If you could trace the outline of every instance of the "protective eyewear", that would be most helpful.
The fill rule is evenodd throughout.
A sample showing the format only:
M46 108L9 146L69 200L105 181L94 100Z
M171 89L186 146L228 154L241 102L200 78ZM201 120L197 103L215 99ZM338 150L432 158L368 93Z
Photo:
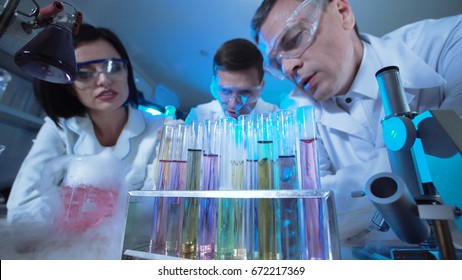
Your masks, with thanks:
M260 36L260 48L265 55L264 58L264 65L265 71L277 79L282 80L286 77L282 65L282 59L299 58L308 48L311 44L317 29L321 13L321 4L319 0L306 0L300 4L287 20L285 28L270 42L267 44Z
M115 80L121 79L125 77L127 62L126 60L117 58L109 58L105 59L101 59L89 61L77 64L78 72L78 77L74 83L77 88L81 89L85 89L90 87L95 86L100 74L103 73L108 77Z
M217 83L212 83L211 88L213 95L219 98L221 103L229 103L232 99L239 100L239 104L246 104L246 103L250 104L255 102L259 97L258 93L262 90L262 85L249 87L229 86L222 86Z

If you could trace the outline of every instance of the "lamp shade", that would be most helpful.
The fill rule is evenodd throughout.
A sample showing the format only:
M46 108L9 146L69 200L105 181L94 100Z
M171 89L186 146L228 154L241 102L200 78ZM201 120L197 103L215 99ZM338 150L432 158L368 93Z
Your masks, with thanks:
M42 31L37 35L15 54L15 62L21 69L38 79L54 83L65 84L73 82L77 77L78 72L75 58L72 34L69 30L59 25L54 24L50 24Z

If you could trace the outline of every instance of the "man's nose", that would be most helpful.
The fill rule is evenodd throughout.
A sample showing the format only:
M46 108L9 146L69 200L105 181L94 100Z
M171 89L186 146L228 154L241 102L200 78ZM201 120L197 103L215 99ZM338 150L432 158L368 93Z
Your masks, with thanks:
M228 105L231 109L232 108L236 110L240 110L244 105L242 102L242 100L239 95L233 95L233 97L229 100Z
M242 100L241 96L237 93L233 93L233 94L229 100L229 102L228 103L236 105L242 105Z
M302 61L300 59L296 58L281 58L281 61L280 61L283 75L289 79L294 76L295 73L296 75L296 72L301 66Z

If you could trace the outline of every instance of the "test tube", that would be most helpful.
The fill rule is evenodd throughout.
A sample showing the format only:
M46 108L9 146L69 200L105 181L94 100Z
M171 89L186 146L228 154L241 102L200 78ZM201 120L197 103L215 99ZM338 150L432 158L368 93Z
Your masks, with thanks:
M247 190L257 190L258 186L258 158L257 149L256 118L255 114L239 115L237 125L241 130L244 136L245 163L244 180L244 188ZM257 209L258 205L256 199L246 199L245 202L245 228L247 255L247 259L258 259L258 213Z
M275 113L275 123L276 131L275 135L277 139L277 158L275 162L275 172L276 176L275 183L277 189L290 190L299 189L298 178L298 168L296 152L296 129L294 113L292 110L282 110ZM281 241L281 259L288 260L300 259L300 254L302 245L300 235L300 226L298 213L299 205L299 200L295 198L285 198L280 200L279 206L280 216L279 228Z
M158 172L156 182L157 189L164 190L185 190L186 158L186 146L184 145L186 138L186 132L187 126L182 123L177 125L165 125L163 128L159 152L159 161ZM153 234L151 238L151 252L178 257L180 256L180 250L182 226L183 207L181 198L164 198L160 197L156 199L157 211L155 211L153 225Z
M150 244L150 252L160 254L166 254L166 226L168 210L168 201L163 198L156 198L155 201L156 209L153 216L153 226ZM158 158L156 173L154 177L156 189L163 190L167 189L168 183L169 165L170 167L171 160L168 153L174 133L174 125L165 125L163 128L159 147Z
M246 114L238 117L238 125L242 131L244 138L244 153L246 164L244 175L244 181L245 189L250 190L254 190L258 189L258 164L257 141L257 135L256 131L257 127L256 122L256 114Z
M187 145L188 149L186 169L186 185L185 190L192 191L200 190L201 166L202 162L204 123L200 121L193 121L190 125L187 135ZM196 259L198 223L198 218L199 202L197 197L189 197L184 199L184 207L183 224L182 239L181 254L183 258Z
M203 150L203 154L201 178L201 190L217 190L219 185L219 141L220 137L219 132L218 120L205 120L204 125ZM199 259L204 260L211 260L215 259L215 245L216 223L216 198L201 198L199 201L199 218L198 241Z
M245 189L244 180L245 162L244 135L243 127L236 124L235 127L234 140L231 144L232 151L231 158L232 173L233 189L236 190L241 191ZM247 259L246 235L246 204L244 203L244 199L233 199L234 215L234 255L234 259L243 260Z
M320 180L319 165L317 151L316 124L315 119L315 111L313 106L303 106L298 108L296 112L297 116L298 129L300 152L300 166L302 189L310 189L314 190L321 189ZM325 259L323 236L323 228L322 224L323 216L321 207L322 203L322 199L304 199L304 209L303 213L306 226L302 229L307 230L301 235L305 237L303 241L305 250L303 253L305 259Z
M300 147L300 157L302 184L302 189L320 189L320 180L318 166L318 159L316 147L316 133L314 107L310 106L303 106L298 108L297 109L297 118Z
M234 215L234 210L233 199L229 198L219 198L218 203L217 239L217 259L222 260L229 260L234 259L234 224L235 220ZM231 161L232 159L232 145L235 135L235 131L236 119L229 117L220 119L219 125L220 137L220 190L233 190L233 169Z
M274 157L273 122L271 113L261 113L257 115L257 139L258 161L258 190L270 190L274 189L274 174L273 167ZM276 219L277 215L276 210L277 208L274 203L277 199L259 199L258 204L258 218L259 248L259 259L264 260L274 260L278 258L277 251L277 241L278 239L276 227L277 222Z

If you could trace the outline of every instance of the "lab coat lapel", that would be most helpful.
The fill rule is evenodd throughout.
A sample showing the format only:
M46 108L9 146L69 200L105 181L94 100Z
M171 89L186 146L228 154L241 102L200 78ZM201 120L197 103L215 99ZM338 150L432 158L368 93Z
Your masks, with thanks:
M224 111L222 107L222 106L219 101L215 100L213 100L212 103L213 105L210 111L211 111L210 115L211 113L210 119L215 120L221 119L221 118L225 117Z
M361 34L361 38L372 45L382 66L397 66L400 70L400 74L403 85L406 88L428 88L440 86L446 83L445 79L419 57L403 43L388 37L378 38L365 34ZM389 52L390 49L394 50L399 48L400 52ZM418 74L416 74L416 69L418 69Z
M320 124L328 127L365 140L367 141L371 141L370 136L370 132L359 122L335 104L333 100L329 100L323 103L323 113L320 120L319 119Z
M115 147L114 152L117 157L123 160L129 154L131 147L131 143L130 139L139 135L145 131L146 127L145 119L143 117L142 112L129 106L129 113L127 122L125 126L120 135Z
M213 111L212 110L210 119L214 120L218 120L224 117L225 117L225 115L223 111L220 106L219 110L215 111Z
M68 120L67 124L70 130L77 134L78 138L74 147L74 153L80 155L96 154L102 151L103 147L99 143L95 135L93 126L89 117L76 117ZM146 124L141 112L129 106L129 111L128 120L114 148L114 155L123 160L129 153L131 148L130 145L130 139L142 133L146 128Z
M97 139L94 132L94 128L90 119L88 115L84 117L75 117L71 118L66 121L66 125L70 131L73 131L76 135L77 139L72 149L73 154L80 155L89 155L96 154L101 152L102 148Z
M255 107L254 108L250 113L253 114L258 114L264 112L270 112L272 111L272 107L268 104L264 102L261 98L259 98L256 103Z

